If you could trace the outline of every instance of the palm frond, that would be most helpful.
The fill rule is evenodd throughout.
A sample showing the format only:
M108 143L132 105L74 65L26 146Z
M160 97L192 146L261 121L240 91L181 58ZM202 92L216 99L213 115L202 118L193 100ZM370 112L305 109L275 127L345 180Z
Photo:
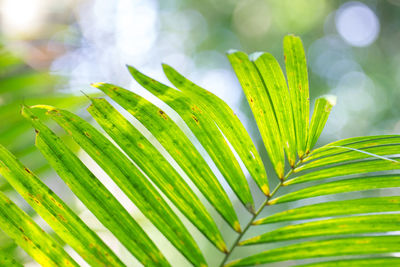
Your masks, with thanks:
M92 84L136 118L133 123L106 99L89 97L91 104L87 110L106 133L101 132L82 118L64 109L46 105L24 106L22 113L32 124L36 131L36 146L76 196L140 263L146 266L174 266L176 262L166 256L163 250L77 156L45 123L45 117L53 120L67 132L75 141L104 171L169 242L194 266L206 266L210 264L222 266L245 266L290 261L307 266L365 266L372 264L383 266L397 265L400 261L391 253L400 252L399 220L400 196L383 192L379 197L359 194L368 190L400 188L399 135L357 137L338 141L313 149L327 121L330 112L336 101L333 96L322 96L316 100L313 114L310 121L308 76L303 45L298 37L290 35L283 39L287 79L275 58L267 53L247 54L236 51L227 54L245 93L276 175L267 179L266 168L247 131L229 106L222 100L187 79L170 66L163 65L164 72L176 89L163 84L128 66L129 70L135 80L176 112L198 140L240 202L249 212L247 222L240 225L234 203L203 156L185 133L166 112L136 93L112 84L98 83ZM130 265L104 243L75 213L26 167L4 148L0 146L0 172L62 239L81 255L91 266L119 266ZM1 194L0 199L0 227L36 260L43 265L52 265L56 259L76 264L60 245L41 247L23 241L18 225L25 221L23 229L42 242L55 242L36 225L28 216ZM206 237L220 254L220 259L209 259L192 231L183 221L183 217ZM262 193L258 195L251 193L247 178L239 163L240 159ZM235 237L233 242L227 244L228 238L220 228L226 226ZM155 146L143 129L152 135L162 147ZM263 197L261 205L256 208L256 200ZM257 233L249 237L249 229L255 229ZM245 250L257 244L258 250ZM217 216L221 216L225 222L218 223ZM40 110L45 111L44 117L38 115ZM343 193L355 194L345 198ZM277 184L272 191L271 184Z

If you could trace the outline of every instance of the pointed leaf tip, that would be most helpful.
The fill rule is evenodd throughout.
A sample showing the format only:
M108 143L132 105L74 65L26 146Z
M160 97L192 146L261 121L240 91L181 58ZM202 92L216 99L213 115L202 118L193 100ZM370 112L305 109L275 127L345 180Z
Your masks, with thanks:
M249 55L249 59L252 61L255 61L264 54L266 53L263 52L254 52Z
M328 101L331 106L335 106L337 103L337 96L335 95L325 95L321 97L324 98Z
M230 49L227 51L226 52L227 55L232 54L239 52L241 52L235 49Z
M101 87L99 86L106 84L103 82L98 82L96 83L92 83L91 86L96 88Z

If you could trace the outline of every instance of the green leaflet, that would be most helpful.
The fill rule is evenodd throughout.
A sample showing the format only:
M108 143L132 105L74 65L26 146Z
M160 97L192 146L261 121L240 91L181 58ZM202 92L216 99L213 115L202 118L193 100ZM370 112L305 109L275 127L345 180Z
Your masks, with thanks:
M228 53L228 57L242 87L252 111L265 146L276 173L280 179L283 179L285 162L283 146L278 125L273 108L266 89L264 82L257 69L254 63L250 61L246 53L237 51Z
M82 220L49 188L27 168L20 163L13 155L0 145L0 172L7 180L18 192L52 228L60 237L80 254L89 264L96 265L102 265L125 266L117 257L92 230L90 230Z
M379 215L373 215L355 216L322 220L315 221L299 224L286 226L270 232L242 241L239 245L249 245L253 244L277 242L281 241L298 239L321 236L341 235L350 234L375 233L380 233L392 231L400 231L400 214L381 214Z
M29 108L24 108L23 113L26 117L31 119L33 125L37 131L36 140L36 145L59 175L77 196L105 227L107 227L136 258L145 265L152 266L170 266L161 253L141 228L115 198L105 187L87 168L74 153L70 151L60 139L34 116L32 112ZM94 248L102 244L93 243ZM72 230L72 233L76 234L76 232Z
M379 158L381 156L398 154L400 150L400 143L396 144L392 144L380 145L366 148L358 149L353 148L349 147L335 147L340 151L347 150L344 152L340 152L337 154L333 154L328 157L319 158L296 168L296 172L298 172L315 168L348 161L356 160L368 158ZM390 158L387 160L392 161ZM381 158L381 159L385 160L385 158Z
M379 212L400 211L400 197L377 197L375 198L366 198L347 200L328 202L314 204L288 210L274 214L265 218L259 219L252 224L256 225L280 222L318 218L335 216L344 215L357 214Z
M67 111L47 106L35 106L49 110L47 114L71 135L74 139L99 165L115 182L122 190L142 212L187 259L196 266L205 266L206 264L202 254L197 245L185 227L177 216L163 199L160 194L134 164L116 147L104 136L91 125L81 118Z
M104 99L100 99L92 98L92 105L87 109L93 117L113 139L162 191L189 220L219 249L224 252L228 250L218 229L213 220L201 202L182 178L155 147L126 119Z
M224 101L208 91L198 86L187 79L170 66L163 64L164 73L173 85L180 90L187 96L197 103L205 110L216 123L235 150L251 175L265 195L268 195L270 191L269 189L267 176L264 165L258 152L248 133L234 112Z
M264 53L260 54L254 54L258 56L253 60L265 84L269 96L270 96L273 107L280 131L280 135L282 138L282 142L286 152L290 166L294 167L296 159L296 136L293 119L292 108L288 89L284 75L280 66L276 59L270 53Z
M328 96L323 96L317 99L315 103L314 111L312 117L310 125L309 130L305 153L308 154L312 149L320 136L328 118L332 107L336 105L336 96L330 95L326 95Z
M284 56L286 67L286 71L293 112L296 136L297 149L300 159L304 157L309 125L309 89L307 67L304 49L300 38L292 35L285 36L283 45L284 49Z
M400 169L400 162L397 160L400 158L392 158L393 161L379 159L377 160L366 160L358 162L352 162L338 165L331 167L326 168L315 171L299 176L293 178L284 182L284 185L287 185L325 179L333 177L337 177L341 176L357 174L366 174L364 173L383 171ZM294 171L296 174L296 169Z
M191 142L176 124L169 117L166 113L145 99L125 89L114 85L102 83L92 85L98 88L124 108L143 124L163 146L185 172L202 193L235 231L240 232L240 225L235 212L227 195L211 170L200 154Z
M320 262L302 265L296 265L304 267L307 266L330 267L355 267L353 266L362 267L368 267L372 266L387 267L399 266L400 264L400 258L398 257L382 257L378 258L370 258L356 259L340 260L332 261Z
M163 101L178 113L197 138L208 153L230 186L244 206L252 212L254 211L254 202L245 176L239 164L224 137L214 122L206 112L201 107L196 105L191 99L183 94L179 91L160 83L141 73L133 67L127 66L134 79L146 89Z
M326 156L330 156L336 154L344 152L349 152L349 150L344 148L338 148L341 146L364 150L366 148L390 144L400 144L400 135L382 135L378 136L371 136L350 138L337 141L333 142L321 147L314 150L302 161L306 162Z
M13 259L14 255L12 255L9 251L1 249L3 250L0 250L0 266L15 267L23 267L23 264L19 262L19 261L14 258Z
M310 258L351 255L359 255L383 253L396 252L400 251L400 236L372 236L370 237L355 237L336 239L317 241L310 241L269 250L249 257L233 261L224 266L226 267L237 266L242 266L257 265L266 263Z
M8 235L36 261L43 266L47 267L60 266L79 266L64 250L51 236L46 233L23 211L17 206L0 191L0 228ZM0 159L0 166L2 170L6 168Z
M289 193L273 199L268 202L270 205L274 204L281 203L303 199L317 196L334 194L341 193L358 191L374 189L383 188L400 187L400 175L380 175L382 176L364 177L357 178L335 181L331 182L308 187L294 192Z

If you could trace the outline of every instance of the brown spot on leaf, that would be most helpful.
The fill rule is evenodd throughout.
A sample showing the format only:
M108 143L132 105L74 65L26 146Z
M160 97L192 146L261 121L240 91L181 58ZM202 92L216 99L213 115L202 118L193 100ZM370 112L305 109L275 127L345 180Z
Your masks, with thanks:
M89 138L91 138L91 136L88 132L84 131L84 134Z
M27 173L32 174L30 170L29 169L25 167L24 169Z
M60 219L61 220L65 222L66 222L66 219L60 214L57 215Z
M202 113L202 111L198 106L194 105L190 107L192 108L191 109L195 112Z
M199 124L199 122L196 116L192 115L193 120L198 124Z
M168 118L164 111L160 110L158 110L159 115L164 119L167 120Z

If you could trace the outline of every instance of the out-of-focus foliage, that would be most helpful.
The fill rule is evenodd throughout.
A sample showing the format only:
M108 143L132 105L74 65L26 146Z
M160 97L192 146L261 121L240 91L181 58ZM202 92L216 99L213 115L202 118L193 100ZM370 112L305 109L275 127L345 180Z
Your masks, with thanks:
M23 104L30 105L45 103L75 109L82 105L88 99L84 96L78 96L57 92L58 85L60 78L49 74L47 71L36 71L6 49L1 45L0 51L0 142L11 151L29 165L35 172L40 173L48 169L48 164L46 161L35 148L31 125L20 115L20 109ZM15 244L0 232L0 249L1 253L0 260L0 265L13 263L8 261L14 252ZM0 191L10 191L11 188L4 178L0 178ZM78 148L64 135L64 141L68 143L75 152Z
M65 0L56 2L48 0L4 0L1 5L3 14L3 31L9 47L25 51L25 57L36 66L51 65L51 70L68 77L69 87L76 91L80 90L92 81L101 80L129 82L129 78L121 66L130 64L145 70L157 78L163 79L161 68L153 62L162 62L179 66L179 70L188 77L203 86L214 84L209 89L228 102L247 123L254 125L237 82L229 71L229 64L223 54L229 49L237 49L249 53L257 51L270 51L275 54L281 54L280 40L287 32L301 34L305 47L310 69L310 79L315 86L312 97L328 93L335 94L341 99L327 124L328 131L321 138L325 141L354 136L367 132L379 134L398 132L400 125L397 118L400 113L396 100L400 98L398 89L400 58L398 54L400 15L400 0L367 1L323 0L238 0L208 0L202 1L164 0L133 1L129 0L106 1L102 0ZM19 6L24 4L32 11L17 12ZM284 59L279 56L278 61L282 64ZM259 143L261 137L255 135Z
M3 47L0 47L0 122L0 143L5 144L13 153L19 157L24 158L28 161L32 169L38 172L46 168L45 160L38 155L34 148L30 124L26 122L20 114L20 108L22 104L31 105L42 103L56 105L60 105L64 107L76 107L87 101L86 96L77 96L60 93L56 91L58 87L57 84L60 78L50 74L45 71L36 71L30 67Z

